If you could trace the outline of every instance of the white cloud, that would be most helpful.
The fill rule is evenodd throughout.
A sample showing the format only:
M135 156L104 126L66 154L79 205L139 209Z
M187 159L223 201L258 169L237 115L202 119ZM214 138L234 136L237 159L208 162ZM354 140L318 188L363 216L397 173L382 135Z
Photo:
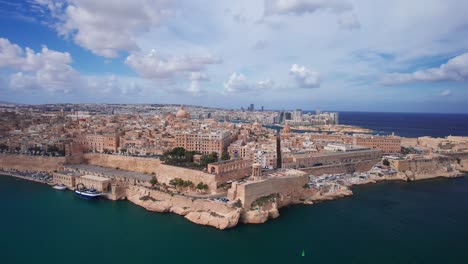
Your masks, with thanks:
M10 76L10 87L14 89L41 88L50 91L56 91L69 92L74 84L75 86L80 80L80 74L69 65L73 62L71 56L68 52L61 52L50 50L45 46L42 47L41 52L35 52L31 49L26 47L24 50L19 46L11 43L8 39L0 38L0 67L21 71Z
M290 70L290 74L295 80L298 86L304 88L316 88L320 87L321 82L321 78L319 73L311 70L309 69L304 66L300 66L296 64L295 64L291 66Z
M272 80L266 80L262 81L254 82L249 81L242 73L238 74L239 73L233 73L228 80L224 84L225 92L233 94L241 93L254 92L260 92L265 90L274 88L275 84Z
M11 44L9 40L4 38L0 38L0 67L17 67L21 65L24 59L22 58L23 52L22 48L15 44Z
M227 82L224 82L224 85L226 92L231 93L235 93L248 91L250 89L250 85L248 82L246 77L242 74L233 73Z
M384 75L381 82L385 85L396 85L408 83L421 82L428 82L451 81L468 81L468 53L464 53L451 59L446 63L437 68L431 68L423 70L416 71L412 73L393 73Z
M141 81L130 78L124 78L111 74L113 75L101 76L91 76L87 77L84 83L84 87L87 93L93 95L127 95L136 96L140 94L145 88L145 84L142 84Z
M179 73L195 72L202 71L206 65L213 64L218 64L222 62L221 59L212 55L185 56L179 57L171 57L166 59L158 55L155 50L151 50L148 54L133 54L127 57L125 62L142 77L151 79L160 78L169 78Z
M21 90L34 89L38 88L37 84L37 80L33 76L29 74L25 74L22 72L18 72L16 73L11 75L9 81L9 87L14 90Z
M187 90L196 91L206 89L206 96L189 102L235 107L245 101L244 96L231 96L219 101L218 94L226 91L223 84L227 82L232 72L244 73L247 78L247 87L251 88L258 81L271 76L282 89L274 89L265 94L265 100L280 107L303 108L310 104L304 99L313 96L318 108L352 110L354 101L361 110L372 105L383 110L384 101L399 107L405 104L400 98L402 93L408 105L407 110L424 111L417 109L423 95L430 92L424 83L406 90L376 89L381 84L375 81L386 73L406 73L438 66L443 63L434 64L434 58L446 58L467 52L468 43L467 16L468 1L452 0L440 1L408 0L346 0L353 4L346 8L326 7L334 1L267 1L273 4L270 15L265 13L265 1L220 1L199 0L195 1L179 1L173 5L167 4L175 15L135 31L127 29L134 29L132 20L117 13L106 20L118 29L96 23L91 27L85 27L89 19L79 19L74 29L62 32L69 36L69 42L76 42L75 38L79 30L85 38L85 32L95 30L105 36L109 30L111 36L122 28L122 36L131 37L124 42L135 44L118 46L109 41L96 42L96 36L89 34L94 44L85 44L97 51L101 49L99 45L111 45L110 50L117 52L123 47L137 47L142 51L131 51L127 54L146 53L156 47L163 61L169 61L172 55L195 55L210 52L223 57L223 65L208 65L201 72L208 74L213 83L196 82L192 84L191 71L175 74L179 78L140 80L148 85L146 99L157 93L164 102L184 100ZM295 63L319 72L326 81L326 89L294 89L295 98L285 98L286 88L297 88L295 80L286 71ZM122 9L115 5L125 0L114 1L102 0L83 5L81 0L72 1L62 0L63 8L52 7L65 18L59 19L58 30L70 19L66 11L67 3L87 9L90 17L101 17L94 14L101 11L88 8L91 4L106 4L109 12ZM87 70L122 71L120 63L128 56L124 55L105 65L98 63L106 58L94 60L99 64ZM268 40L268 48L258 51L252 46L260 40ZM26 75L30 73L17 67L17 71L2 71L0 75L6 79L10 73L21 72ZM372 53L376 58L366 58L354 55L359 51ZM339 29L355 29L359 24L361 28L351 33ZM439 95L445 88L455 92L452 87L446 86L434 94ZM175 88L183 90L185 94L171 93ZM45 43L50 47L54 45L64 46L59 43ZM36 16L37 20L44 22L44 16ZM224 11L228 8L233 11L229 14ZM264 23L254 23L263 18ZM234 17L235 13L243 16ZM457 99L463 96L457 94Z
M89 0L66 0L66 2L55 0L36 0L37 3L47 8L56 20L55 24L55 28L60 35L72 37L75 43L89 50L98 55L106 57L117 57L119 51L133 51L138 49L136 41L137 36L152 29L160 24L161 19L171 14L169 8L172 0L137 0L127 1L101 0L97 1Z
M451 90L449 89L447 89L441 92L441 96L448 97L446 96L451 96L452 94Z
M202 90L200 82L205 82L210 80L206 74L201 72L192 72L190 75L190 84L188 89L187 90L188 93L193 96L200 96L206 92Z
M351 13L347 13L342 15L341 15L338 21L338 23L341 29L348 30L353 30L361 28L359 27L361 26L359 21L355 14Z
M201 72L191 72L190 76L190 80L195 81L208 81L210 80L208 76L205 73Z
M245 17L244 10L238 11L240 12L235 12L230 9L231 8L226 8L228 9L225 9L225 13L229 16L231 16L234 22L239 23L245 23L247 22L247 18Z
M265 49L268 45L268 42L265 40L259 40L253 45L253 49L256 50L261 50Z
M287 14L302 15L308 13L312 13L316 12L320 10L330 10L337 13L352 10L353 6L348 1L340 0L265 0L264 4L264 8L265 16L274 15L289 15Z
M17 91L22 90L34 90L51 92L70 93L79 89L84 94L93 95L136 95L140 93L145 86L139 79L123 78L115 75L93 76L81 76L74 68L70 66L72 59L70 54L66 52L60 52L48 49L44 45L39 53L29 48L24 49L17 45L11 43L8 39L0 38L0 68L19 71L11 74L5 84L9 89Z
M200 82L196 80L192 80L188 89L187 88L187 92L194 96L200 96L203 92L200 86Z

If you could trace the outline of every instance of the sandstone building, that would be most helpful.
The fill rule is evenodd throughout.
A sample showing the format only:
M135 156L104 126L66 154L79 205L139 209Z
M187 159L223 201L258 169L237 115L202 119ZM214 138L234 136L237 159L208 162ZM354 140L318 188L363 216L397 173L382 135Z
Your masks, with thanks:
M191 130L187 130L183 131L174 133L175 143L174 147L182 147L189 151L196 151L205 154L209 154L215 151L219 155L226 151L228 146L230 143L230 132L225 130L213 131Z

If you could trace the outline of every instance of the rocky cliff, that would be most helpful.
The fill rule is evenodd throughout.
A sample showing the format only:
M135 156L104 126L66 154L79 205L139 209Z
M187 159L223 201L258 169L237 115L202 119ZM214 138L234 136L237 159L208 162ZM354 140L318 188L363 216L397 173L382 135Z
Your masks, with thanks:
M129 186L126 192L127 199L133 203L143 207L148 210L158 212L170 212L185 216L186 219L197 224L212 226L221 229L231 228L237 225L240 217L241 210L230 207L224 204L208 200L194 199L178 195L172 195L143 187L135 186Z

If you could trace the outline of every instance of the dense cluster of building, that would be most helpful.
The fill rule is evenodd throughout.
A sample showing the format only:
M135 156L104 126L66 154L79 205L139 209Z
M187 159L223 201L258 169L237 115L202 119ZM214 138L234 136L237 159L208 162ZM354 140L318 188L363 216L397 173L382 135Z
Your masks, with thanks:
M84 105L83 109L70 105L64 105L60 108L52 106L3 108L1 112L0 151L5 151L26 154L43 154L52 149L56 155L69 155L75 152L88 152L127 155L150 156L161 155L177 147L202 154L217 153L219 158L224 153L230 158L246 159L258 164L267 169L289 166L290 160L300 160L303 156L318 155L327 152L350 152L350 148L332 148L333 144L343 144L365 147L369 149L379 149L386 153L396 153L400 151L401 138L397 136L375 136L363 134L292 133L289 123L314 124L338 123L338 113L304 114L301 110L273 112L267 111L255 112L253 106L249 107L250 112L245 117L246 111L222 110L191 107L195 114L191 114L185 107L168 106L120 107L113 105L92 109L90 105ZM279 138L276 130L263 126L271 123L285 123ZM244 122L236 122L227 120L241 120ZM263 122L267 119L271 121Z
M94 189L114 200L126 198L138 204L143 204L153 210L167 211L170 203L188 199L174 211L187 213L188 204L195 204L192 199L216 199L232 208L243 208L243 222L259 223L278 216L278 208L292 203L309 202L352 194L347 186L387 179L415 180L440 176L455 177L468 167L468 138L449 136L445 138L404 138L394 135L375 135L356 128L357 133L299 131L291 127L316 127L338 124L338 113L304 113L300 110L289 111L256 111L252 103L246 111L163 105L55 105L0 107L0 171L13 174L38 170L51 174L55 184L62 184L71 189L82 187ZM207 210L211 220L219 220L224 209L215 212ZM193 214L200 214L200 208L195 208ZM174 194L183 195L178 199L172 199ZM157 199L149 194L162 196ZM194 215L195 220L203 218Z

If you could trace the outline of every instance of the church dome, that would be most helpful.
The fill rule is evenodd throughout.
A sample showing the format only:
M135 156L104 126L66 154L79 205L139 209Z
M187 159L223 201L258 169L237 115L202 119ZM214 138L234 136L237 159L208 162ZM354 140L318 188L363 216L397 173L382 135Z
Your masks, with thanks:
M187 119L191 117L190 116L188 112L186 111L185 110L183 106L181 106L179 110L178 110L176 114L176 118L180 119L187 118Z

